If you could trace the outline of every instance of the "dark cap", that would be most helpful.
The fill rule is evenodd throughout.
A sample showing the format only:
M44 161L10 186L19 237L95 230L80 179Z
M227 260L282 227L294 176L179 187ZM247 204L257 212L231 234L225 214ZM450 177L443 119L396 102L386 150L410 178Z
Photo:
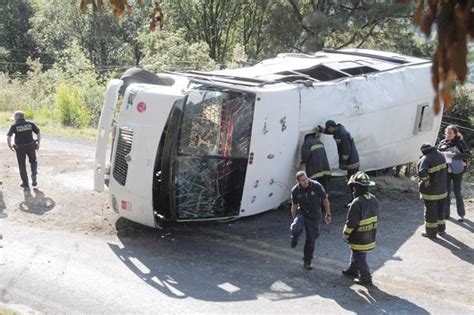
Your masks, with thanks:
M433 147L430 143L426 142L424 143L423 143L421 147L420 148L420 149L423 154L433 148Z
M327 128L332 127L336 127L336 125L335 121L331 120L327 120L329 121L326 121L325 126Z

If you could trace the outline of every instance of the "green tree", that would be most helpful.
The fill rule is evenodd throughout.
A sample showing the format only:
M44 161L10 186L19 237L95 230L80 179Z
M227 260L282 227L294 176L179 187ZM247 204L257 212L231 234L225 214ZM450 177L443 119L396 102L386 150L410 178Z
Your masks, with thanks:
M187 41L185 36L186 32L183 28L174 32L163 31L158 33L145 32L140 36L139 40L143 48L144 56L141 62L141 66L148 70L158 72L160 71L171 70L181 71L186 70L212 70L216 68L216 64L209 56L209 49L206 43L202 42L191 43Z
M365 1L359 0L351 1L321 0L287 0L291 6L295 21L300 25L301 32L299 40L296 47L303 51L318 51L326 47L329 39L331 43L332 48L338 49L346 47L360 47L368 40L377 36L377 30L383 28L385 23L401 18L405 18L410 16L410 7L397 4L391 1L386 2L378 1Z
M29 0L2 0L0 7L0 70L11 73L18 72L25 74L28 69L26 62L28 56L39 56L36 50L36 46L28 32L30 25L29 19L33 16L33 9Z

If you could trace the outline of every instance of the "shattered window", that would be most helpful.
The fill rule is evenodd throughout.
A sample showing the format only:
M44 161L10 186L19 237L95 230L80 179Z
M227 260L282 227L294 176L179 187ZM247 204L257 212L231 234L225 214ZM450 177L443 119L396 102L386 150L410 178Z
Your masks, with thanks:
M179 219L191 219L221 217L237 215L240 210L240 202L242 195L248 161L255 95L241 92L218 90L202 89L193 91L189 94L183 109L183 115L177 151L177 155L174 165L176 189L176 211Z
M363 67L358 67L342 69L340 70L342 71L349 74L354 75L358 75L376 72L379 70L366 66L361 66Z
M308 69L300 70L295 70L298 72L309 75L311 77L320 81L329 81L345 77L347 77L347 75L345 74L325 66L321 65Z

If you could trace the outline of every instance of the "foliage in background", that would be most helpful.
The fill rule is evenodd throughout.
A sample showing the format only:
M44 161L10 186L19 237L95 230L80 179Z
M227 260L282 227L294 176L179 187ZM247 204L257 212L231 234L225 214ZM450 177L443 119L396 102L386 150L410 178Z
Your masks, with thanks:
M434 43L419 37L411 23L411 7L405 7L386 2L293 0L160 0L166 18L155 12L156 32L150 32L149 27L153 1L128 1L134 5L130 12L124 1L70 0L4 0L0 6L0 112L22 109L32 118L41 122L61 121L74 126L96 126L102 104L107 80L118 77L128 68L137 65L153 71L212 70L227 67L235 68L255 63L283 52L297 52L310 53L322 48L356 47L387 50L426 58L434 53ZM79 9L80 1L85 5L83 15ZM72 93L71 99L66 98L64 91ZM68 117L72 113L79 118Z
M141 62L141 66L147 70L156 72L170 70L174 71L193 70L212 70L216 68L216 64L213 59L209 57L209 50L207 45L203 42L187 42L185 34L186 32L183 28L174 32L165 31L158 33L154 33L146 32L140 35L138 40L142 47L144 57Z
M457 87L453 96L453 106L449 108L444 109L442 124L439 135L439 141L444 137L444 130L447 126L452 124L458 126L465 140L471 149L474 148L474 125L472 119L474 116L474 108L473 104L474 100L473 94L468 88L462 87Z

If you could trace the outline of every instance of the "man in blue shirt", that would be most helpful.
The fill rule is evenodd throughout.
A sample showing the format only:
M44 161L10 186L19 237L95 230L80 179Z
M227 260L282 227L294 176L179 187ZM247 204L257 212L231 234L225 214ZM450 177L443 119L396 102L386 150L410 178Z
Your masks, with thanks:
M9 129L7 136L7 143L10 149L11 150L16 152L22 183L20 186L24 188L29 188L29 183L26 168L26 157L28 157L31 167L32 186L37 186L37 167L36 150L38 150L40 145L41 137L39 128L32 122L25 120L24 112L17 111L15 114L15 122ZM11 140L13 135L15 135L13 145ZM34 132L36 135L36 140L32 137Z
M331 215L330 204L326 193L321 184L308 178L305 172L301 171L296 174L297 183L292 190L292 202L291 213L293 221L290 227L291 235L291 247L294 248L297 246L298 240L304 228L306 233L306 238L304 248L304 269L311 270L311 263L313 256L316 240L319 235L319 230L322 212L321 205L324 205L325 215L325 220L326 224L331 224Z

